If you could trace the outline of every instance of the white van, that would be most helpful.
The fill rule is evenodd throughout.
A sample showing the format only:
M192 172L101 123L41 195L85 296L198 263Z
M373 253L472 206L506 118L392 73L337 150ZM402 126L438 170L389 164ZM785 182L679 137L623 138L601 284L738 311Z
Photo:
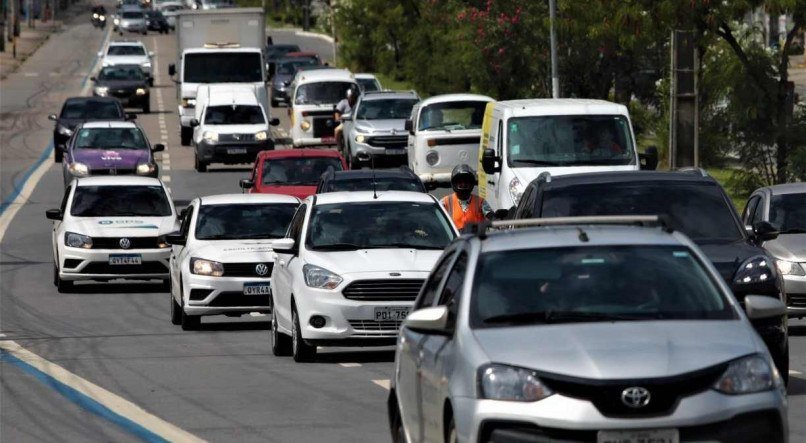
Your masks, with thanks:
M583 99L528 99L496 102L487 105L482 130L482 136L478 154L478 175L479 195L486 199L493 209L508 209L517 205L526 186L542 172L549 172L552 176L577 173L639 170L641 161L639 157L628 111L625 106L607 101ZM653 169L652 161L647 158L646 162Z
M313 69L298 72L289 88L291 92L288 111L291 121L290 136L295 147L330 145L336 145L335 135L334 109L338 102L345 98L347 90L352 87L360 90L352 73L345 69Z
M428 187L450 184L451 172L456 165L475 163L481 135L481 131L486 105L495 100L487 96L471 94L447 94L430 97L415 105L405 127L408 132L408 165Z

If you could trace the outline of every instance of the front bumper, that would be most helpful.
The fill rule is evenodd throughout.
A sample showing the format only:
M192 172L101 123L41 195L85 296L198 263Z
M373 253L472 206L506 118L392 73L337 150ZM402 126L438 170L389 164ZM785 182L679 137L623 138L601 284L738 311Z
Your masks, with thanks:
M598 431L669 429L678 429L681 442L702 441L745 442L768 441L785 442L788 438L788 426L785 394L777 390L740 396L730 396L709 390L681 399L672 415L647 418L617 418L605 417L589 401L567 397L557 394L537 402L527 403L462 398L454 399L453 406L459 441L468 442L596 442Z
M273 144L270 140L260 141L246 141L238 143L211 143L204 140L196 145L196 153L199 159L205 162L212 163L238 164L254 162L259 152L265 150L273 149ZM241 154L231 153L228 151L233 149L246 150L246 152Z
M372 157L392 160L407 161L407 150L404 148L394 148L390 149L382 147L372 146L368 144L356 142L354 137L351 143L351 154L360 161L369 163Z
M788 313L789 317L806 317L806 276L798 276L784 275L784 291L786 295Z
M133 91L125 91L127 92L108 93L102 97L111 97L116 99L125 107L142 107L149 103L151 94L147 93L144 95L138 95ZM93 92L93 96L102 96L94 92Z
M128 279L134 280L167 279L169 271L169 257L171 252L171 248L159 249L141 249L117 250L87 249L64 247L60 256L59 275L60 279L69 281L90 280ZM142 265L109 265L109 255L135 255L141 255Z
M269 285L271 280L267 278L243 277L217 277L201 276L193 274L187 274L183 290L184 310L188 315L211 315L254 312L260 312L267 313L271 312L270 295L244 295L244 283L259 283Z
M147 30L147 27L145 23L129 24L123 22L117 26L120 31L133 32L137 32L141 33Z

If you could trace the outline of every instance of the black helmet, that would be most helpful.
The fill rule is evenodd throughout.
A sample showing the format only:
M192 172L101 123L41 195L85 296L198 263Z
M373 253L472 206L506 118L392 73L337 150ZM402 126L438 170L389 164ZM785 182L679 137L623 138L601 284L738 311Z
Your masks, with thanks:
M466 164L459 164L453 170L451 176L451 184L452 188L462 200L466 200L470 195L476 181L476 173L471 167ZM473 184L468 188L464 187L462 188L458 187L460 179L468 179Z

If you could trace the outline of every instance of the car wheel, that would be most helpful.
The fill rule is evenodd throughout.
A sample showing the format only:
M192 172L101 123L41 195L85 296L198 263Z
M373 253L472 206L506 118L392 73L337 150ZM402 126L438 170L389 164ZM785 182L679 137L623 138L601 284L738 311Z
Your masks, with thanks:
M393 415L390 419L390 427L391 435L393 443L406 443L405 431L402 422L399 406L396 401L393 402L395 403L394 408Z
M147 31L145 29L142 33L142 35L147 35Z
M294 362L310 362L314 360L316 355L316 348L305 343L301 335L301 328L299 322L299 318L295 307L292 310L292 351Z
M191 144L191 140L193 132L192 128L182 127L181 128L180 133L181 145L184 146L188 146Z
M54 162L57 163L62 163L63 159L63 152L57 145L54 149Z
M456 443L457 441L457 436L454 419L452 417L451 419L446 434L446 443Z
M291 355L291 345L289 337L279 331L277 323L276 314L272 312L271 328L272 350L273 356L287 356Z
M203 173L207 171L207 163L203 161L199 160L198 155L194 154L194 166L196 171L202 173Z
M182 307L178 304L173 296L172 292L169 291L169 295L171 304L171 323L174 325L182 325Z
M73 292L74 286L74 281L63 280L60 278L59 273L58 267L54 264L54 282L56 286L59 293L69 293Z
M787 343L785 350L782 352L777 352L773 354L774 363L778 370L783 381L785 386L788 386L789 376L789 349Z
M149 77L148 81L148 85L151 87L155 86L154 85L154 79L153 77Z
M201 323L201 316L195 315L190 315L186 314L183 308L180 311L180 323L183 330L188 331L198 329Z

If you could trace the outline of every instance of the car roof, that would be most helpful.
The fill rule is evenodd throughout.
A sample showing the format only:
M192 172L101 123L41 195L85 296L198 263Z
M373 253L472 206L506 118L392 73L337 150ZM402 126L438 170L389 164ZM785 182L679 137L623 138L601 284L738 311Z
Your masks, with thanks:
M353 74L348 69L328 68L326 69L302 70L298 72L296 80L300 83L304 83L324 81L337 81L354 82Z
M806 193L806 183L798 182L796 183L792 183L780 184L767 187L761 189L767 189L774 195L795 194Z
M366 79L377 80L377 78L374 74L368 73L357 73L353 76L357 79Z
M272 150L267 150L261 151L258 155L258 159L294 158L326 157L338 158L341 156L338 151L330 149L305 149L294 149Z
M320 194L315 194L315 205L344 203L361 202L402 202L425 203L436 203L435 199L429 194L420 192L404 191L386 191L374 193L373 191L345 191ZM308 199L314 198L313 196Z
M253 105L257 106L259 104L254 92L242 90L221 90L210 94L207 104L209 106L243 105Z
M394 91L386 90L384 91L369 91L362 93L361 97L361 101L389 100L387 99L409 99L407 98L419 99L419 97L415 91Z
M548 189L567 186L594 184L621 183L658 182L675 182L698 183L719 184L716 180L709 176L693 171L645 171L623 171L599 172L572 174L554 176L541 184L541 189ZM543 180L539 176L536 181Z
M436 103L440 103L462 101L482 101L491 102L496 101L492 98L487 96L475 94L445 94L441 95L436 95L423 100L418 106L423 107Z
M260 193L248 194L239 193L235 194L224 194L199 197L200 205L236 204L272 203L283 204L299 204L300 200L295 197L287 195L266 193Z
M101 121L89 121L82 124L81 127L90 129L101 128L139 128L134 122L128 121L109 121L103 120Z
M503 110L507 114L515 117L522 116L561 115L629 115L627 108L623 105L602 100L586 99L521 99L517 100L501 101L496 102L496 108Z
M143 43L139 41L110 41L108 46L132 46L145 47L144 43Z
M93 176L76 179L78 187L87 186L161 186L162 182L158 178L129 175L116 175L114 176Z

